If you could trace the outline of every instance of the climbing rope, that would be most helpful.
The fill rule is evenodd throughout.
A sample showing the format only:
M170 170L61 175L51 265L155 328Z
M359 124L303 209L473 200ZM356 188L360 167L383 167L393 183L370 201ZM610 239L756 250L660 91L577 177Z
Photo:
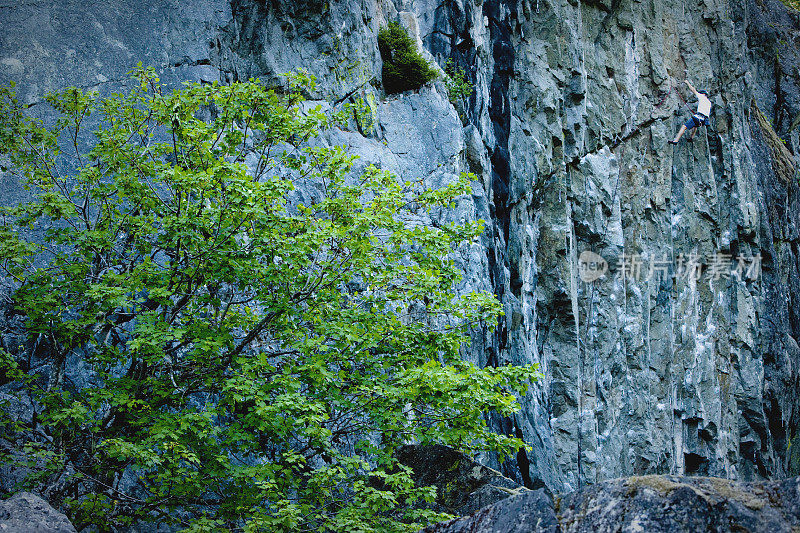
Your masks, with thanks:
M671 83L669 91L667 91L657 104L654 106L654 110L658 109L666 102L669 97L669 95L675 92L681 101L683 106L688 107L691 111L691 106L689 106L688 102L683 98L679 91L675 91L676 87L674 83Z
M651 112L651 118L633 127L630 131L623 135L615 135L611 143L611 147L615 148L632 137L643 129L650 126L659 119L653 117ZM691 106L686 101L676 89L675 83L671 83L670 88L660 99L653 109L655 111L662 107L666 102L672 92L675 92L683 104L689 111L693 113Z
M683 105L688 107L689 105L686 101L682 96L679 91L676 91L676 93L681 101L683 102ZM674 84L673 87L674 89ZM691 110L691 107L690 108Z
M675 86L671 84L669 91L664 94L664 95L659 102L659 103L654 106L654 110L660 108L666 101L669 96L674 90Z

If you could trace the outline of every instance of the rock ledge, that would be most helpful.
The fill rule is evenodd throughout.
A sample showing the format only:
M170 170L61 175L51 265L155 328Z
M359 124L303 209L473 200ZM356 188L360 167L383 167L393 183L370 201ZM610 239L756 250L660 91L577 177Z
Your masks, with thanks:
M425 533L509 533L546 532L550 533L617 532L643 532L654 533L707 531L722 532L743 532L800 533L800 478L754 483L739 483L720 478L665 476L654 475L605 481L584 489L552 499L542 490L523 493L477 511L471 515L424 529Z

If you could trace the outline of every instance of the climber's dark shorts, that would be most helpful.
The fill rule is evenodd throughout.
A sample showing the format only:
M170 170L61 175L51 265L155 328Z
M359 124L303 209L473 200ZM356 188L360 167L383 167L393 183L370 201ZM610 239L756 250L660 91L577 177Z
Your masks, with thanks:
M690 129L704 125L708 126L710 123L709 119L704 115L699 113L695 113L685 124L686 128Z

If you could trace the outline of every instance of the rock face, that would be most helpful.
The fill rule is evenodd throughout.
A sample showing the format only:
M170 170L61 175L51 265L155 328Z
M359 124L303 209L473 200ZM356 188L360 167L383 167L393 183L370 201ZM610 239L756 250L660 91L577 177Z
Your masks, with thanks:
M0 532L7 533L28 533L32 532L43 533L76 533L75 529L66 517L54 509L46 502L36 495L24 492L19 493L4 501L0 501Z
M657 533L709 531L795 532L800 528L800 477L779 482L741 484L718 478L662 476L645 476L603 482L552 501L541 489L509 498L466 517L427 528L424 533L526 533L530 532L561 533L640 531Z
M474 192L445 217L486 219L486 235L460 258L468 272L460 290L490 290L502 300L506 312L495 331L476 332L467 358L482 365L539 363L546 378L531 389L517 417L489 420L497 429L524 438L532 450L500 465L491 457L480 458L526 486L564 492L609 478L658 473L711 475L746 480L783 477L800 471L800 414L800 294L797 159L799 144L800 74L797 69L800 19L778 0L590 0L337 0L325 2L314 0L69 0L39 4L5 0L0 8L0 81L17 80L22 98L35 107L45 90L73 84L111 92L138 61L158 67L164 81L229 81L256 76L269 80L302 66L318 77L319 90L311 97L334 104L357 99L369 105L373 120L329 135L326 141L348 144L363 160L436 186L467 169L477 174ZM383 97L376 33L388 20L399 20L414 30L427 55L442 64L447 57L463 68L476 89L458 114L440 81L414 93ZM694 106L683 79L712 93L711 126L675 147L666 144ZM589 284L581 280L579 258L584 250L600 255L610 267L605 276ZM2 176L2 203L16 202L25 192L7 176ZM706 265L698 280L693 274L697 261Z

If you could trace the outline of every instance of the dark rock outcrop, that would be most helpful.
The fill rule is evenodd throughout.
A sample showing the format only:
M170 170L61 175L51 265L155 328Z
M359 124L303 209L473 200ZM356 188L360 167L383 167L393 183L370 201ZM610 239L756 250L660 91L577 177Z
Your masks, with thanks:
M483 507L490 505L514 495L528 491L524 487L501 474L495 470L485 466L450 448L441 445L427 446L409 445L401 448L397 453L398 461L414 470L412 477L417 486L428 486L432 485L437 487L437 498L433 505L436 510L458 516L469 514Z
M24 492L19 493L4 501L0 501L0 532L5 533L76 533L75 529L66 516L52 508L47 502L33 494Z
M634 532L663 533L709 531L720 532L750 532L795 533L800 530L800 477L782 481L743 484L719 478L662 476L644 476L607 481L553 500L541 490L518 495L476 512L471 515L424 529L425 533L526 533L531 532L590 533Z
M529 533L533 532L554 533L561 531L552 500L543 489L537 489L504 500L494 505L481 509L469 516L426 528L423 533Z

